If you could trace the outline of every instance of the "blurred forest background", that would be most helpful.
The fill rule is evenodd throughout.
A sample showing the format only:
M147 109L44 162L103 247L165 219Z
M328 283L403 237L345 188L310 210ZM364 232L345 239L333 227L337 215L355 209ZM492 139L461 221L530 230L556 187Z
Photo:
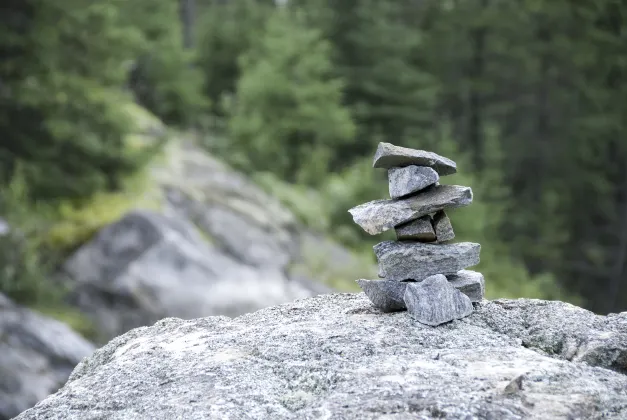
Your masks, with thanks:
M381 237L369 237L353 223L347 210L357 204L388 196L385 172L372 169L372 157L379 141L434 151L457 161L459 173L441 181L473 187L475 203L451 214L458 238L482 243L481 267L490 297L533 297L568 300L602 314L627 310L627 2L618 0L292 0L276 3L271 0L6 0L0 9L0 214L18 233L2 237L0 290L19 302L32 305L53 299L56 291L47 276L69 251L107 221L118 191L133 182L161 145L141 147L129 136L131 124L127 105L138 103L172 127L195 133L209 151L245 173L288 205L307 225L368 256Z

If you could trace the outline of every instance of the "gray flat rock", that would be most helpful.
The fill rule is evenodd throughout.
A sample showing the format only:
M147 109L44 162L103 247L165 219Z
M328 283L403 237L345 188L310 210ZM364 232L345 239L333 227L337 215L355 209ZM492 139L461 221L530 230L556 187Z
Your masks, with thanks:
M444 210L440 210L434 215L432 220L433 226L438 243L442 243L454 239L455 235L452 224L449 218L446 214Z
M456 162L432 152L425 151L396 146L390 143L380 142L374 157L373 168L384 168L403 167L411 165L431 167L441 176L457 173Z
M398 240L414 240L422 242L434 242L436 239L436 234L432 225L431 216L427 215L415 220L399 226L395 227L396 236Z
M473 307L471 301L467 296L456 289L450 284L444 275L439 274L428 277L421 282L407 284L404 299L406 307L413 318L420 323L432 326L436 326L450 321L467 317L473 312Z
M391 198L398 198L418 192L438 182L439 176L437 172L432 168L421 166L410 165L405 167L396 167L388 169L388 175L389 193Z
M435 274L455 274L461 270L478 264L480 260L480 244L476 243L466 242L451 244L429 244L411 241L385 241L374 246L374 250L379 266L379 276L383 277L388 280L414 280L419 281Z
M399 199L377 200L362 204L352 208L349 211L354 221L368 233L372 235L379 234L397 226L419 218L423 216L449 208L456 208L471 205L473 197L471 187L451 185L435 185L416 195Z
M475 271L467 270L462 270L455 274L446 276L450 283L457 289L469 297L472 302L479 302L484 299L485 293L485 282L483 274Z
M356 281L361 288L375 306L384 312L391 312L405 310L404 296L406 285L406 283L396 281L382 280L369 280L361 279Z
M600 316L564 302L526 299L482 301L470 316L436 329L416 322L405 312L381 314L363 293L335 293L295 301L235 318L213 317L186 320L167 318L149 327L138 328L116 338L79 364L61 389L15 419L83 420L256 419L288 420L313 419L347 420L474 419L515 420L626 419L627 411L627 313ZM517 395L506 395L508 384L525 374Z

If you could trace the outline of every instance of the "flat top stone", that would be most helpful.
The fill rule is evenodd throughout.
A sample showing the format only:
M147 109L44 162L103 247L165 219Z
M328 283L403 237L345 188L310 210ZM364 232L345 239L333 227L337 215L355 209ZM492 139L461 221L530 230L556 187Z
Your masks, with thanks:
M431 152L403 147L384 142L380 142L374 157L373 168L384 168L389 169L395 167L403 167L411 165L431 167L441 176L453 174L457 172L456 163L450 159Z
M473 315L437 328L421 325L404 312L381 314L363 293L330 294L269 308L237 318L213 317L185 321L168 317L153 326L135 329L111 341L78 365L62 389L19 416L15 420L38 419L223 419L342 419L346 420L443 418L450 419L588 419L596 418L627 419L627 312L603 317L566 303L526 299L486 301L476 305ZM515 395L506 395L506 387L522 375L522 382Z
M473 199L471 187L452 185L434 185L420 193L406 198L382 200L376 200L353 207L349 211L353 217L354 222L371 235L379 234L397 226L443 209L462 207L470 205Z

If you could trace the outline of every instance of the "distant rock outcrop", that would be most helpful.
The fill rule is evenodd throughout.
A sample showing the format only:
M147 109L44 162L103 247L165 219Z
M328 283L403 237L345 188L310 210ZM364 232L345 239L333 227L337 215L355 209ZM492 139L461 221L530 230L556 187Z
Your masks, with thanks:
M64 388L19 416L16 420L43 419L244 419L476 419L627 419L627 313L599 316L566 303L535 300L500 300L479 302L470 316L435 328L414 321L408 312L380 313L363 294L329 294L277 306L235 318L213 317L193 320L165 319L150 327L139 328L117 338L77 366Z
M100 335L97 339L101 344L133 328L151 324L162 318L172 316L186 319L216 315L236 316L269 306L333 290L322 282L314 270L294 270L308 265L308 257L323 261L326 270L338 270L338 277L351 278L345 267L359 267L362 272L368 270L349 251L327 239L308 231L290 211L246 177L230 168L182 135L168 144L162 156L151 165L148 177L151 185L146 192L150 197L149 201L158 203L157 209L149 210L139 207L105 228L70 256L63 268L72 292L72 303L91 319ZM371 274L377 273L372 263Z
M5 296L0 293L0 420L9 420L60 388L66 381L70 373L81 360L92 353L95 348L88 342L64 324L48 318L14 304Z

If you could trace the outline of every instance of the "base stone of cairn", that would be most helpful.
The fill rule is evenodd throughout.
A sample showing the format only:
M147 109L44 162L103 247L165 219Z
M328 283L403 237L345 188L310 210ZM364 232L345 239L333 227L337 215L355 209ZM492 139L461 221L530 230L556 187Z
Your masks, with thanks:
M384 312L408 310L415 320L426 325L435 326L471 315L473 309L472 303L483 300L485 293L485 282L483 274L466 269L480 263L480 244L471 242L449 243L456 236L445 210L467 206L472 203L472 191L469 187L453 185L439 185L440 177L456 173L457 167L454 161L430 152L396 146L389 143L380 143L375 154L373 167L387 169L390 199L377 200L359 205L349 210L355 223L372 236L394 228L397 241L385 241L375 245L374 251L379 267L379 280L358 279L357 283L375 306Z

